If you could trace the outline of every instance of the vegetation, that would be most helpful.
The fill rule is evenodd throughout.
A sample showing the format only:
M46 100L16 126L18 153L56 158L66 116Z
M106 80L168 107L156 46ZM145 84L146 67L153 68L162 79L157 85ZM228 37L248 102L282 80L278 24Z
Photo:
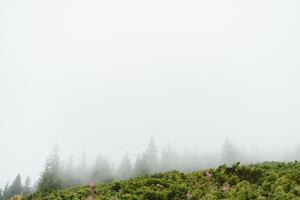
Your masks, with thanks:
M60 162L58 152L58 147L56 146L53 152L49 158L48 159L45 166L44 170L41 175L40 179L38 183L38 191L45 192L47 192L61 188L62 188L63 184L63 182L61 176Z
M255 199L260 200L300 200L300 163L295 161L287 163L277 162L268 162L252 165L241 165L237 163L229 167L225 165L220 166L214 169L204 170L185 174L177 171L158 173L130 179L117 182L96 185L93 191L93 199L98 200L136 200L140 199L151 200L180 200L184 199L193 200L201 199L206 200L230 199L239 200L251 200ZM23 198L23 200L76 200L87 199L91 192L88 186L81 186L62 190L58 190L50 192L38 192L32 195Z
M24 186L21 181L21 176L19 175L18 174L10 186L8 183L7 183L3 191L0 188L0 200L6 200L12 198L10 197L14 197L14 199L17 199L19 194L20 195L22 194L26 196L32 193L32 188L28 185L30 185L30 177L26 178Z
M177 170L186 173L211 168L215 168L224 163L230 167L233 163L240 162L249 167L251 163L258 163L269 160L275 160L275 158L270 157L266 154L253 156L244 152L228 140L224 144L220 153L201 154L194 152L188 152L178 153L175 148L168 146L160 152L157 149L154 140L152 138L144 152L138 155L135 162L131 162L130 157L126 152L118 166L112 165L109 159L99 155L94 162L87 162L84 155L80 162L74 164L72 156L65 162L61 161L59 154L58 147L56 146L46 161L45 167L42 171L39 179L32 186L29 178L27 178L23 185L19 174L11 184L7 183L3 189L0 188L0 200L7 200L16 195L28 196L34 192L37 194L46 194L55 191L81 185L86 185L93 182L98 183L111 183L116 181L125 180L136 177L141 177L152 174L157 174ZM293 153L285 154L283 159L278 159L287 161L294 160L299 160L299 148ZM225 180L222 186L226 190L234 191L230 189L236 188L237 183ZM190 191L189 196L195 196L198 191ZM165 192L168 192L166 188L161 191L164 198ZM141 195L134 194L141 199ZM249 184L253 184L253 182L248 180ZM142 179L136 178L137 182ZM216 173L214 178L218 177ZM260 167L255 165L255 168ZM154 190L155 194L158 191ZM245 181L243 179L238 181ZM209 186L215 186L213 184Z

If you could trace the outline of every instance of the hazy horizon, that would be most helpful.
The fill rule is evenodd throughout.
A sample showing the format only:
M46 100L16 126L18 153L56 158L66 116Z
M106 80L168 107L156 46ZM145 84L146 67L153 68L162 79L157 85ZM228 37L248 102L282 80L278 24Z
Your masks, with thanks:
M300 102L300 33L299 14L300 2L295 0L279 1L241 1L235 0L223 1L219 0L207 1L153 1L149 2L133 0L126 1L114 0L109 2L92 0L84 1L75 0L51 1L31 0L27 1L13 0L0 0L0 148L1 166L0 187L20 173L24 179L27 175L36 178L43 168L46 159L55 143L59 145L64 159L71 155L79 155L83 153L92 158L99 154L108 157L113 161L118 161L127 150L132 157L144 150L150 138L154 137L159 148L169 144L174 146L180 151L187 149L203 152L219 152L226 137L240 147L254 152L259 150L279 154L291 153L300 143L300 128L299 124Z

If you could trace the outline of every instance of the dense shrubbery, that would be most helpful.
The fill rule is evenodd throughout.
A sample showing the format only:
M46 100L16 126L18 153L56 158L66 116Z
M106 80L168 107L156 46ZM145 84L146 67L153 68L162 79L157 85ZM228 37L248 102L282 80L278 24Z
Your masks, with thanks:
M223 165L213 169L186 174L176 171L164 173L160 173L149 176L134 178L126 181L122 181L109 184L98 184L95 190L95 200L108 200L112 199L129 200L145 199L146 200L179 200L186 199L195 200L199 199L208 200L227 199L246 200L251 199L266 200L270 199L275 200L300 200L300 163L296 162L290 163L267 162L260 164L243 166L238 163L230 167ZM22 199L25 200L60 200L67 199L74 200L87 199L89 192L87 185L48 193L37 193Z

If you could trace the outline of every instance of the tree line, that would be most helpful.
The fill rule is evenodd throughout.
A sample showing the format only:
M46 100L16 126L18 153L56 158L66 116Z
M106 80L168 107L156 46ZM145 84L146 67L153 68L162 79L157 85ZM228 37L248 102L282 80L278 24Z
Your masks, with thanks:
M21 176L19 173L10 185L7 183L2 191L2 189L0 189L0 200L4 200L8 199L12 196L17 195L17 194L26 196L27 195L31 194L33 191L30 185L31 185L31 181L29 177L26 178L24 184L22 184Z
M221 154L200 154L197 152L188 152L178 153L175 148L168 146L164 148L159 152L153 139L151 139L148 145L142 153L137 156L135 161L133 163L128 154L125 154L121 160L118 166L114 166L108 159L102 156L98 156L92 165L88 165L85 155L76 165L72 158L69 158L68 161L63 163L60 158L58 147L55 147L47 159L39 179L32 187L30 183L30 178L27 178L23 186L20 174L14 180L11 185L7 184L3 190L0 189L0 200L5 200L12 196L17 194L26 195L36 191L43 192L47 192L76 185L83 185L91 182L102 183L108 183L117 180L122 180L154 173L178 170L184 172L189 172L201 169L211 168L223 164L231 165L236 162L241 162L245 164L254 163L267 160L268 159L262 157L260 161L258 157L254 158L244 153L235 145L228 140L227 139L223 145Z

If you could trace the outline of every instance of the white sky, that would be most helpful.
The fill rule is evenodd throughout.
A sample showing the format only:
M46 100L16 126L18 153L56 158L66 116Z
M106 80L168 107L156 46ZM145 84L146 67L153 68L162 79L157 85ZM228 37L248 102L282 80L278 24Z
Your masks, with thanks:
M126 150L133 155L141 151L152 135L160 146L170 142L180 149L191 148L208 151L218 148L227 136L242 146L260 145L264 149L287 148L300 143L300 93L300 2L296 0L279 1L275 0L218 0L176 1L154 0L150 1L94 0L81 1L77 0L0 0L0 186L20 172L24 176L29 175L37 177L51 148L57 142L65 155L86 153L91 157L99 153L117 160Z

